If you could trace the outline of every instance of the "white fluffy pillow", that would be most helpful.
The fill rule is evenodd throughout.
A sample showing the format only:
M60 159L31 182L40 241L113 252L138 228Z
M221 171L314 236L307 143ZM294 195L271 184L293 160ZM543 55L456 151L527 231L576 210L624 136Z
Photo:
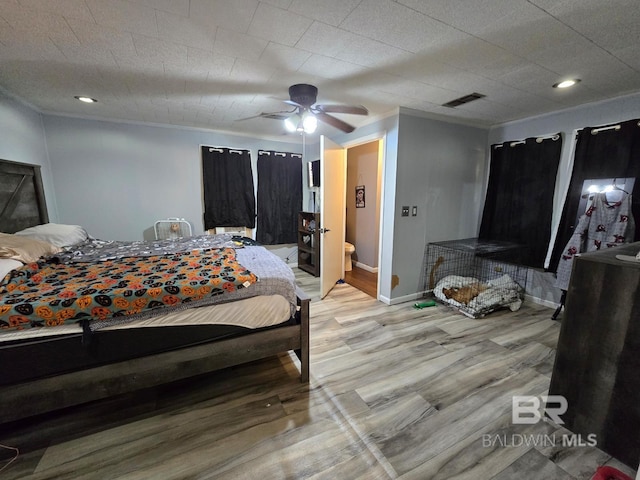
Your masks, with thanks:
M15 235L25 236L52 244L58 247L66 247L76 245L85 241L88 237L86 230L82 227L78 225L70 225L62 224L48 223L46 224L30 227L15 233Z
M36 262L40 257L44 257L52 255L61 251L61 248L46 242L25 236L21 236L9 234L0 233L0 258L19 260L20 261L26 263Z
M0 258L0 281L13 270L22 267L23 263L17 260L6 258Z

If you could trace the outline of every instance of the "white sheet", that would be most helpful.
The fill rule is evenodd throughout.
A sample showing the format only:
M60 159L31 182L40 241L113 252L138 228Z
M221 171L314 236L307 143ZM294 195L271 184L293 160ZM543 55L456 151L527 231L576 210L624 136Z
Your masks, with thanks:
M182 325L221 324L238 326L253 329L276 325L287 321L290 317L290 304L288 300L279 295L250 297L232 302L203 307L182 310L164 315L138 320L124 324L105 327L99 331L145 327L157 327ZM82 333L82 328L78 325L64 325L53 327L30 328L22 331L9 331L0 333L0 342L30 338L39 338L53 335Z

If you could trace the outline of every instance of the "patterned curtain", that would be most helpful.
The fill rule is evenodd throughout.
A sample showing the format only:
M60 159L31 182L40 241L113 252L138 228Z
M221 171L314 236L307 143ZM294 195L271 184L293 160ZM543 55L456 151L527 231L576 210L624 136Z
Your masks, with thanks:
M554 191L562 144L561 136L559 134L547 139L529 138L523 141L507 142L501 145L493 145L491 149L490 174L479 236L480 239L513 242L523 246L521 263L533 267L543 267L550 241Z
M203 167L204 206L204 229L208 230L216 227L233 226L255 227L255 199L253 178L249 151L204 146L201 148Z
M302 206L302 156L298 154L269 151L259 151L257 167L258 173L258 187L257 191L258 213L256 240L262 244L269 245L292 243L297 243L297 218Z

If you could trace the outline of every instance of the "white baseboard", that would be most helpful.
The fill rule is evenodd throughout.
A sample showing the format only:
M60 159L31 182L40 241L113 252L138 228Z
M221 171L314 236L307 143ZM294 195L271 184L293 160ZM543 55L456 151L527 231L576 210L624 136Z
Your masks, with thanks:
M422 293L416 293L390 299L386 297L380 296L380 300L387 304L392 305L409 302L414 302L415 300L423 298Z
M525 299L526 301L530 301L537 304L556 309L559 303L551 302L553 301L543 299L526 294L525 295Z
M389 298L382 295L380 295L379 298L380 301L388 305L391 305L391 300Z
M386 304L390 305L394 305L407 302L412 302L419 299L423 298L425 292L418 292L418 293L406 295L401 297L390 299L387 297L380 295L380 301ZM552 301L543 299L526 294L525 295L525 301L528 301L554 309L557 308L558 304Z
M352 261L353 265L357 267L372 273L376 273L378 272L378 268L376 267L372 267L362 263L356 261Z
M287 263L285 262L290 268L294 268L298 267L298 263L296 262Z

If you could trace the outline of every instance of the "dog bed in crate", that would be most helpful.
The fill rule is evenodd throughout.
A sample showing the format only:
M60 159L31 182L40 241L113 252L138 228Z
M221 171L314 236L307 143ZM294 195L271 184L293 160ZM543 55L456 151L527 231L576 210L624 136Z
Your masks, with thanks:
M524 289L509 276L505 274L494 279L485 282L473 277L465 277L454 275L447 276L438 282L433 291L436 298L443 303L456 307L461 313L473 318L479 318L498 309L508 308L512 311L517 311L522 304Z

